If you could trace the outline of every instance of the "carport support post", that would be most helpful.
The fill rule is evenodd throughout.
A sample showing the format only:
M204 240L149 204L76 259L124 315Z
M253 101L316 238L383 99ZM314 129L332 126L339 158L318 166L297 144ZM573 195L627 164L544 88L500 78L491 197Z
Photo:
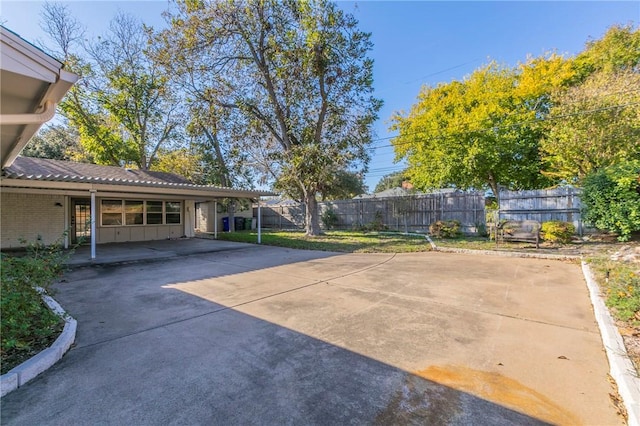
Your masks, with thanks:
M69 196L64 195L64 200L64 228L65 232L64 237L64 248L65 250L69 248L69 244L71 229L70 230L69 219L70 212L69 203Z
M257 220L257 226L258 244L261 244L261 208L260 197L258 197L257 201L258 205Z
M217 208L218 204L217 201L218 200L214 201L214 239L217 239L218 227L218 223Z
M96 190L90 190L91 198L91 207L90 205L91 213L91 259L95 261L96 255L96 200L95 198Z

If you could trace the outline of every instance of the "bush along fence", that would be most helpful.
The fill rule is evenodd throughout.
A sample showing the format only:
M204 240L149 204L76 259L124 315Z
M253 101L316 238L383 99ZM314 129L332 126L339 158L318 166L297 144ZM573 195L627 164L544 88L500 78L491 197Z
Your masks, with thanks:
M500 195L500 205L498 211L485 208L486 203L483 192L451 192L428 194L418 194L400 197L378 198L374 197L326 202L319 203L319 215L322 219L321 226L325 229L386 229L410 232L427 232L431 224L440 221L458 221L461 225L461 231L466 234L483 233L490 228L486 221L496 216L501 220L551 222L567 222L573 225L576 233L582 235L583 227L581 212L580 190L572 187L545 190L503 191ZM305 213L306 206L302 203L262 206L262 226L266 228L283 229L300 229L304 227ZM257 215L257 207L253 214Z

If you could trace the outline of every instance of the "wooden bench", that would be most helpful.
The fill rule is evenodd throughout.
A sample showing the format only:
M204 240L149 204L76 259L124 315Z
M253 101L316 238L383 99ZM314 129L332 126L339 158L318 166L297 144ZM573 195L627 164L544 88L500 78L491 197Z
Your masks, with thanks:
M496 231L496 246L500 242L509 241L530 242L534 242L537 248L539 248L541 224L537 221L533 220L516 221L512 220L507 220L498 224Z

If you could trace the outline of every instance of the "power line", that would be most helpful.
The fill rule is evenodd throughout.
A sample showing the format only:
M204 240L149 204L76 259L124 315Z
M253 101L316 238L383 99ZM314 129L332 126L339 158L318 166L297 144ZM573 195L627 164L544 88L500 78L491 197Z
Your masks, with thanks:
M625 108L631 106L640 105L640 102L630 102L632 103L622 104L571 113L522 122L503 126L495 126L488 128L487 127L469 131L463 132L460 134L492 131L516 127L524 125L569 118L582 115L587 115L612 109ZM400 171L406 168L406 165L399 165L372 169L365 174L369 177L376 177L385 175L396 171ZM413 141L407 141L398 144L373 147L374 149L386 147L393 147L413 143ZM402 136L412 136L420 134L425 132L416 132ZM398 136L394 136L386 138L382 138L379 140L385 140L394 138ZM440 138L446 137L445 135L441 135Z
M629 89L625 90L619 91L614 92L606 93L598 98L602 98L616 95L636 92L640 92L640 89ZM372 139L371 142L373 143L381 141L390 140L399 136L397 135L385 137ZM395 145L381 145L379 146L374 146L367 148L373 150L383 148L392 147ZM584 100L573 100L575 101L565 103L565 105L571 105L577 103L584 102ZM506 114L505 118L511 117L517 113L511 113L513 114ZM544 119L540 119L537 121L544 121ZM410 136L413 134L408 134L404 136ZM520 123L514 123L514 125L518 125ZM472 124L471 122L467 124Z
M636 105L640 105L640 102L632 102L625 104L621 104L589 110L585 110L567 114L552 116L500 126L482 127L457 133L450 133L457 135L463 135L473 133L495 131L518 127L526 125L534 124L562 119L583 115L587 115L608 110L623 108ZM393 139L401 136L404 137L408 137L426 133L423 131L417 131L415 132L402 135L397 135L373 140L373 142ZM383 148L400 146L413 143L412 139L411 141L399 142L395 144L382 145L367 148L373 150ZM439 138L447 137L448 135L441 134ZM461 124L458 128L463 126Z

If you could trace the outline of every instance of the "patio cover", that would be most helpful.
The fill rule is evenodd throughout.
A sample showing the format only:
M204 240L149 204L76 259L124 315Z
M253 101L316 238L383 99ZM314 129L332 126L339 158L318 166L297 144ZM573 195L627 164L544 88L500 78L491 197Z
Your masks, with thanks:
M10 166L30 139L44 123L52 119L55 113L56 106L71 87L78 79L77 75L64 70L62 63L45 53L3 26L0 26L0 80L1 84L0 103L0 146L0 167Z

